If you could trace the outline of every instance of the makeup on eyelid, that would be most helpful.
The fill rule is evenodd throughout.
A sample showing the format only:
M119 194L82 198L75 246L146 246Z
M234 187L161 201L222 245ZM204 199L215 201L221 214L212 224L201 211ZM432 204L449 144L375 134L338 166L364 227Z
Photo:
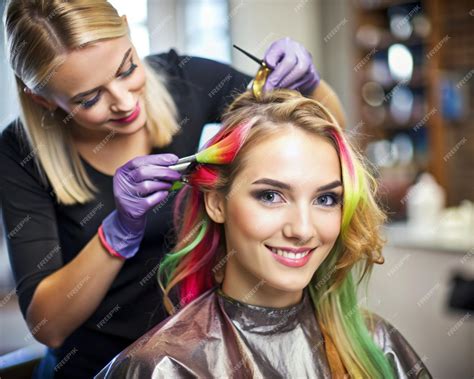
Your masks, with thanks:
M121 64L119 69L115 75L115 77L125 79L131 76L135 70L139 66L135 64L133 60L133 55L130 59L130 68L126 71L120 74L120 70L122 66L125 61ZM102 90L101 89L97 89L97 95L93 98L89 100L82 100L75 103L80 104L84 107L82 108L88 109L92 108L95 104L99 102L101 98L101 94Z

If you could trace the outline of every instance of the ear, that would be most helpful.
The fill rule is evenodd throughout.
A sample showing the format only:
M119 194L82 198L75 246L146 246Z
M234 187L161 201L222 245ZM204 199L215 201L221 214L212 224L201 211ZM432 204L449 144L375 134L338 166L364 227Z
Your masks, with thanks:
M40 95L36 94L30 90L31 89L25 87L24 91L27 95L29 97L36 103L45 108L51 111L55 110L58 106L53 102Z
M219 223L224 223L225 219L225 198L223 194L217 191L204 192L204 199L206 211L208 215L214 222Z
M128 23L127 16L125 15L123 15L122 18L126 24L128 26L129 26Z

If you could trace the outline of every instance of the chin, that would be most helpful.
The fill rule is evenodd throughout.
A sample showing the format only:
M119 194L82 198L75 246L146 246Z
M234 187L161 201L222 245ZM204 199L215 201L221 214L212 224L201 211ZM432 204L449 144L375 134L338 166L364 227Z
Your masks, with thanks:
M146 124L146 120L140 121L142 120L136 120L136 125L130 125L132 124L125 126L115 126L111 129L117 134L126 135L130 135L135 133L142 129Z
M290 275L286 278L281 278L281 275L278 279L276 278L269 278L265 284L269 287L279 291L287 292L289 293L302 291L305 287L309 284L310 280L305 281L300 279L299 280L294 278L293 275Z

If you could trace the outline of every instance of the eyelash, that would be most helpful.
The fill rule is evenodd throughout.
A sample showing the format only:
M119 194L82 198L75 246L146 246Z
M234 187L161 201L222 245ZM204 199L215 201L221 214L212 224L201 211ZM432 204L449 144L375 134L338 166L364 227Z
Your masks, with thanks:
M328 192L318 196L318 199L329 196L333 198L333 204L329 205L327 205L324 207L332 208L337 206L342 203L342 196L334 192ZM272 190L265 190L263 191L257 192L254 196L260 201L261 201L266 204L275 204L275 203L271 201L263 200L263 196L270 194L276 194L280 196L282 195L276 191Z
M95 105L100 99L101 91L102 90L99 90L97 96L90 100L86 101L81 101L80 105L81 104L83 108L88 109ZM118 77L124 78L128 77L133 74L133 73L138 66L134 64L133 59L130 60L131 64L131 65L129 69L123 73L119 74Z

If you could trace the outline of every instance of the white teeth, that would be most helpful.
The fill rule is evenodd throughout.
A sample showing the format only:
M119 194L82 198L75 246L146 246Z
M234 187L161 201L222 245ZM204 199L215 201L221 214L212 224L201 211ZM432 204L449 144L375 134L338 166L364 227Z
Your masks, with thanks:
M305 251L307 252L295 253L283 250L270 247L271 251L277 255L292 259L299 259L306 256L310 251L311 250Z

